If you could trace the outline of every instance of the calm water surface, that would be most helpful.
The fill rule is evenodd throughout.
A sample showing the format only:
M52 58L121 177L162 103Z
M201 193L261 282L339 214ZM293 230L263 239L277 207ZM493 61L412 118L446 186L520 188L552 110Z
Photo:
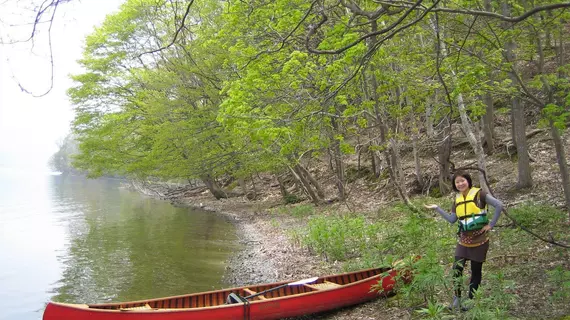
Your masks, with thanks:
M18 173L0 169L0 320L40 319L46 303L51 300L74 303L121 301L182 294L221 288L225 262L231 253L240 249L233 226L219 215L170 206L168 202L148 198L121 188L118 180L87 180L75 177Z

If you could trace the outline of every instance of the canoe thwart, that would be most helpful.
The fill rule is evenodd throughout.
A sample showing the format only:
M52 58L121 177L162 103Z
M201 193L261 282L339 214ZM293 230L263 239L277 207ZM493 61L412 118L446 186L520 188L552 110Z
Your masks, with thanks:
M257 294L257 292L252 290L248 288L244 288L243 291L247 293L249 295L253 295ZM259 299L257 300L264 300L268 299L266 297L262 295L259 295L254 297Z
M149 310L153 310L147 302L145 305L133 307L122 308L119 310L124 311L136 311Z
M319 290L323 290L336 288L342 286L338 284L333 282L325 281L322 283L308 284L304 285L306 286L313 289Z

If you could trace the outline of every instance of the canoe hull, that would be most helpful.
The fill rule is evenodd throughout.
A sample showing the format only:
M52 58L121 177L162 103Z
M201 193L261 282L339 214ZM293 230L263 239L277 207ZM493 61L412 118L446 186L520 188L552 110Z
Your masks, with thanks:
M261 320L277 319L303 315L332 310L343 307L362 303L379 297L378 292L371 292L371 286L378 284L381 279L385 294L392 291L395 281L396 271L390 270L388 275L379 274L348 284L331 288L280 297L252 301L248 304L227 304L211 307L167 309L135 310L110 310L91 308L85 305L80 305L53 303L49 303L44 313L43 320L69 320L76 319L99 320L132 320L136 319L147 320L202 320L207 319L234 320L240 319Z

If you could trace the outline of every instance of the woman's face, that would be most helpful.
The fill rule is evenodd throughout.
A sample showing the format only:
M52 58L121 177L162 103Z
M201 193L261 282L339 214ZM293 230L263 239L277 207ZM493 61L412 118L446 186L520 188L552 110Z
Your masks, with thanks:
M469 189L469 185L468 180L461 176L459 176L455 178L455 185L459 192L464 192Z

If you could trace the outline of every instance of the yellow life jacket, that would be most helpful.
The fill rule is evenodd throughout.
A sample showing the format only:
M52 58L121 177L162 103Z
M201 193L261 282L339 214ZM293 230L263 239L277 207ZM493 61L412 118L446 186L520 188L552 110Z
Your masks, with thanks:
M456 205L455 211L459 221L459 231L470 231L479 230L489 223L488 222L486 208L479 208L477 205L476 198L478 199L480 188L472 187L465 198L462 193L458 194L455 201Z

